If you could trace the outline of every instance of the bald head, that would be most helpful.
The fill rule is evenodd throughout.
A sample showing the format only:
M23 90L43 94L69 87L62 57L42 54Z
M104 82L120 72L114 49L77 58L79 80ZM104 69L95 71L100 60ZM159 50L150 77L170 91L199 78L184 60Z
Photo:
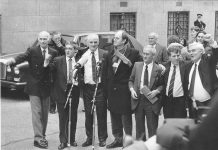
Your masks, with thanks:
M151 32L148 36L148 43L151 45L155 45L157 42L158 38L158 34L154 32Z
M38 40L40 47L42 47L44 49L48 47L49 39L50 41L50 35L47 31L44 31L40 32L38 36Z
M91 51L94 51L98 48L99 44L99 38L97 34L89 34L87 37L87 45Z

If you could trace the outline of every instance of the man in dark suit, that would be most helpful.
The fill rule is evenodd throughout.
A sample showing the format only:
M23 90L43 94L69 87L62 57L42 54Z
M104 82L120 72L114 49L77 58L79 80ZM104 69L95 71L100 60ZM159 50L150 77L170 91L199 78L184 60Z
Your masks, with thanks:
M215 91L217 90L218 86L218 80L216 74L216 66L218 59L218 50L217 46L211 46L213 47L212 52L212 54L208 56L208 55L204 53L204 48L202 44L196 42L189 45L189 51L191 58L192 62L191 62L186 66L185 73L185 93L188 96L190 104L190 112L191 117L197 117L196 114L196 110L198 106L208 106Z
M51 37L52 36L50 41L49 43L49 47L50 47L56 50L58 54L58 56L66 55L65 54L65 46L66 42L62 37L60 32L57 32L55 31L51 33ZM54 95L55 94L51 93L50 98L50 113L53 114L56 112L56 103L54 99L55 99Z
M70 145L75 146L73 147L77 146L77 144L75 140L76 129L77 119L77 110L78 108L80 91L78 87L82 85L81 74L81 69L77 70L73 70L74 66L76 66L77 60L78 62L78 57L75 55L79 55L76 49L76 45L68 44L66 44L65 51L66 57L65 55L57 57L54 60L49 66L53 74L53 79L54 81L52 89L53 93L54 99L57 103L57 107L59 115L59 128L60 132L59 135L60 143L61 143L57 149L61 150L68 146L67 145L68 139L68 133L69 127L68 129L69 117L69 100L66 105L66 103L68 94L69 94L71 86L72 87L73 87L69 98L71 97L71 118L70 139Z
M138 51L127 46L128 41L128 37L125 31L119 31L115 33L113 46L111 51L110 51L105 59L105 65L107 70L105 71L103 76L105 77L106 81L105 92L106 90L108 101L108 109L110 110L112 126L112 132L115 139L111 144L107 145L107 148L113 148L122 146L123 136L123 129L127 135L132 135L132 120L131 101L131 97L130 92L128 86L128 82L131 71L133 66L136 61L141 61L141 57Z
M94 98L94 93L98 82L98 86L95 98L96 113L97 115L98 130L99 146L103 148L106 144L106 140L108 136L107 131L107 103L105 95L103 91L104 83L104 76L102 76L102 72L104 72L104 66L102 65L104 62L104 58L107 53L108 52L98 48L99 44L99 39L98 35L94 34L89 34L87 37L87 44L89 48L83 55L81 58L78 62L81 66L84 66L84 80L85 84L83 89L84 95L85 117L85 125L87 138L86 140L82 145L82 147L86 147L92 144L92 138L94 133L93 132L93 118L92 107L93 103L92 101Z
M184 92L184 81L185 73L184 75L185 67L185 62L180 60L181 52L181 51L183 47L181 44L175 43L173 43L168 46L167 52L168 50L169 59L170 61L164 64L166 68L165 72L163 76L164 83L163 98L163 108L164 118L185 118L186 116L186 105L185 100L186 100Z
M149 34L148 37L148 41L149 45L150 45L154 46L152 47L156 49L156 54L154 58L154 62L160 64L162 64L168 61L168 56L167 52L166 47L165 47L161 45L157 42L158 38L158 34L153 32Z
M50 39L50 35L47 31L43 31L39 33L38 38L39 45L34 47L28 48L26 52L23 54L18 55L17 57L10 60L9 64L18 64L25 61L28 61L29 65L29 72L27 80L27 84L25 88L25 92L29 95L31 107L32 115L32 121L34 133L34 146L41 148L46 148L48 147L48 143L46 139L45 138L46 134L46 130L48 118L49 105L50 81L50 75L48 67L44 67L44 62L47 60L51 60L57 55L56 51L48 47L48 43Z
M200 14L197 14L197 19L198 20L194 21L194 26L195 26L199 27L201 31L205 30L206 25L202 20L202 16L204 15Z
M156 49L154 49L150 44L143 49L143 56L144 62L136 62L133 68L131 75L129 79L129 90L130 88L132 98L131 101L132 110L135 112L136 124L136 139L141 139L146 140L145 123L145 115L146 117L149 137L153 136L156 132L156 130L158 126L158 121L160 110L162 106L160 97L161 95L160 94L163 88L161 80L161 76L162 68L156 64L154 62L154 58L156 53ZM142 89L144 88L145 87L150 90L144 93Z

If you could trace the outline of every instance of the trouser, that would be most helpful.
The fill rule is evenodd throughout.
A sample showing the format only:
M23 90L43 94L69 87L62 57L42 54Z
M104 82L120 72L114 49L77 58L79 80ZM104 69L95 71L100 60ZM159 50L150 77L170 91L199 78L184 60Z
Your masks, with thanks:
M187 106L185 104L185 98L184 96L180 97L171 97L165 96L164 99L164 103L163 108L164 118L186 118L187 114L186 116L186 108Z
M155 113L154 112L152 108L152 104L150 103L148 99L143 96L140 97L139 103L135 111L136 129L136 139L139 140L146 140L145 123L145 116L146 116L148 132L149 137L152 137L155 133L156 135L157 126L158 128L158 123L159 115Z
M108 136L107 129L107 104L106 100L103 95L103 90L101 85L100 83L95 97L96 101L95 103L96 109L97 118L98 130L98 137L100 142L106 140ZM96 86L97 85L93 85L87 84L84 87L84 97L85 115L85 126L86 130L87 140L92 140L93 132L93 123L92 104L93 104L92 102L94 93Z
M39 142L39 141L47 135L45 135L46 131L48 119L49 105L49 97L45 98L41 98L38 96L29 95L31 108L32 114L32 122L34 133L34 140Z
M122 142L123 138L123 128L124 130L126 135L130 135L131 137L132 133L132 116L131 112L130 114L119 114L111 112L110 113L111 117L112 129L112 133L115 138L115 140L120 141L118 142Z
M68 130L69 130L68 126L69 122L69 102L64 109L65 103L57 103L57 107L59 116L59 131L60 129L59 138L61 143L67 143L68 141ZM73 143L75 140L76 129L77 121L77 113L79 101L79 90L78 86L74 86L72 90L71 111L71 119L70 136L70 143Z
M50 111L53 110L55 111L56 109L56 105L57 105L53 97L51 95L50 98Z

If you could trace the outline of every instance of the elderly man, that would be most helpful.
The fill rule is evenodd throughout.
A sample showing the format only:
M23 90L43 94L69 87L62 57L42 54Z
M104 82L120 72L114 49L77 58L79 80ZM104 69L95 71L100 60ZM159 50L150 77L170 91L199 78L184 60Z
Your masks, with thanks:
M52 60L57 54L58 53L54 50L48 47L48 43L50 39L50 35L47 31L43 31L39 33L38 38L39 45L34 47L28 48L26 52L23 54L18 55L17 57L10 60L9 64L18 64L25 61L28 61L29 65L29 69L30 71L28 75L27 82L27 84L25 88L25 92L29 95L31 107L32 115L32 121L34 133L34 146L41 148L46 148L48 147L48 143L46 139L45 138L46 134L46 130L48 118L49 104L50 87L50 83L49 68L45 67L44 68L44 63L48 60Z
M103 148L106 144L106 140L108 136L107 131L107 103L105 95L103 90L104 84L104 77L101 72L103 72L105 68L104 68L103 64L104 62L104 58L107 53L107 52L103 50L98 48L99 44L99 39L98 35L94 34L91 34L87 36L87 44L89 48L83 55L79 61L77 62L82 66L84 66L84 81L85 83L83 91L84 91L84 95L85 117L85 125L87 138L86 140L82 145L82 147L86 147L92 144L92 137L94 133L93 132L93 121L92 106L93 102L92 102L97 82L98 82L98 86L95 98L96 102L95 101L97 117L98 129L99 146Z
M154 58L154 62L157 63L163 64L163 63L168 61L168 55L166 49L167 48L163 46L158 43L157 42L158 38L158 34L153 32L149 34L148 37L148 41L149 45L150 45L154 46L152 47L156 49L156 54Z
M166 68L165 72L163 76L164 81L163 100L163 106L164 118L185 118L186 116L186 107L184 89L184 80L185 74L184 74L186 62L180 60L181 52L181 51L183 47L181 44L175 43L171 43L168 47L167 52L168 50L169 60L171 60L164 65Z
M132 122L131 99L131 95L128 86L128 82L131 71L134 63L141 60L141 57L138 51L129 47L128 46L128 37L125 31L120 30L115 33L113 46L111 51L108 54L105 60L105 65L107 70L103 73L107 83L105 87L107 92L108 102L108 109L110 110L112 126L112 132L115 139L111 144L107 145L107 148L121 147L123 142L123 128L126 135L132 135Z
M135 112L136 124L136 139L140 140L141 139L146 140L145 123L145 115L147 120L148 131L149 137L153 136L156 132L156 130L158 126L158 121L160 110L162 106L161 103L160 94L163 88L162 84L161 77L162 68L156 64L154 62L154 58L156 54L156 49L154 49L150 44L143 49L143 58L144 62L136 62L132 70L131 77L130 75L129 82L129 90L130 88L132 98L131 102L132 106L132 110Z
M196 114L196 110L198 106L208 106L215 91L217 90L218 86L218 80L216 76L216 66L218 59L218 49L216 45L215 49L213 45L212 44L213 49L212 50L212 54L208 56L204 52L204 48L202 44L196 42L189 45L189 51L191 58L192 62L188 63L185 72L185 94L188 95L190 101L191 117L197 117Z

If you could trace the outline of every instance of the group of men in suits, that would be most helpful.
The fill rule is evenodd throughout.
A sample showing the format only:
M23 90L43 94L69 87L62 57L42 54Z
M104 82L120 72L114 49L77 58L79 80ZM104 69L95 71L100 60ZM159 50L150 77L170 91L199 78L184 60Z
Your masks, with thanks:
M45 137L48 116L50 91L54 94L53 97L57 103L57 107L59 115L59 134L60 144L58 148L60 150L67 147L68 139L68 134L70 134L70 145L77 146L75 138L77 118L77 111L79 100L80 89L84 90L85 124L87 139L81 146L85 147L93 144L93 114L94 116L93 105L96 109L98 128L99 147L104 147L108 136L107 129L107 108L110 112L112 127L112 133L114 137L114 141L105 147L108 148L123 147L123 129L126 135L132 135L132 113L135 113L136 125L136 136L137 140L146 140L145 123L145 115L147 119L148 135L151 138L157 131L159 114L162 106L164 111L164 118L183 118L187 117L187 113L186 109L190 110L190 117L196 117L196 111L198 106L208 106L215 91L218 87L218 83L216 75L216 65L218 57L218 50L213 48L213 54L209 56L204 54L204 47L198 43L194 43L189 46L189 50L192 62L185 62L180 60L181 50L181 45L174 43L169 46L167 50L162 46L157 43L158 36L155 32L148 35L149 45L144 47L142 55L137 50L130 48L129 39L125 31L120 30L115 33L113 44L108 52L99 48L99 37L95 34L91 34L87 36L87 44L88 48L86 51L78 50L76 43L68 43L63 48L65 55L56 57L58 52L47 46L51 35L45 31L40 32L38 38L39 45L27 49L25 53L9 60L7 64L17 64L25 61L29 61L30 70L25 91L29 94L31 105L34 134L34 146L44 148L48 148L48 142ZM69 102L67 98L72 98L72 110L69 115ZM70 130L67 126L70 120L72 121ZM51 74L53 84L51 84Z

